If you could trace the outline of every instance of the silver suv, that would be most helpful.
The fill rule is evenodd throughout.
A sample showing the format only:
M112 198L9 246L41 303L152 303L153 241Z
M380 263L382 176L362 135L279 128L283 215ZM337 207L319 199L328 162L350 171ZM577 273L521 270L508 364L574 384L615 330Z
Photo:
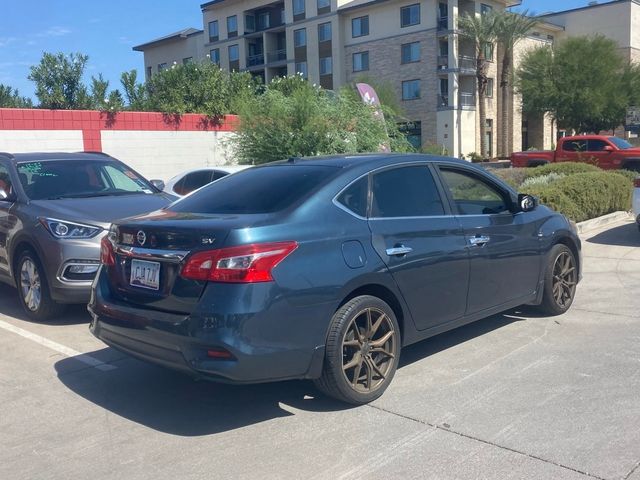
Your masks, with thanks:
M0 280L18 287L19 297L28 316L42 322L60 313L65 303L88 303L91 284L99 265L101 239L107 232L113 220L160 209L173 201L175 197L161 191L162 186L147 180L120 161L102 153L32 153L16 154L0 153Z

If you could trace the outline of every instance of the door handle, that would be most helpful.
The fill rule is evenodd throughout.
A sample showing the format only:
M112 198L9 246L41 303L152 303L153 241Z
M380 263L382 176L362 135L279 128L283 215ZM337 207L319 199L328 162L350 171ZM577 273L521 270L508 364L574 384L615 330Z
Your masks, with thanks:
M386 249L386 254L390 256L402 256L412 252L413 250L412 248L404 246L405 245L399 245L392 248L390 248Z
M476 235L478 236L470 237L468 240L470 245L476 247L482 247L490 241L490 237L488 236Z

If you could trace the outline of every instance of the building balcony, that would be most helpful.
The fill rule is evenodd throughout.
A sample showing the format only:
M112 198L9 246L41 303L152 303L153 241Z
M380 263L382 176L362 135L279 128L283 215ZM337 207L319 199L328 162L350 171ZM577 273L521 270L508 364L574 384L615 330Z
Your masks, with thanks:
M458 67L461 73L465 73L474 74L476 73L476 60L473 56L460 55L458 59Z
M437 105L438 109L445 109L450 106L449 105L449 98L448 94L438 94L437 99Z
M440 30L448 30L449 19L448 16L442 16L438 18L437 25L437 29Z
M463 109L476 109L476 97L475 93L467 92L459 92L459 107Z
M268 52L267 55L267 63L273 63L277 62L286 61L287 57L287 53L286 49L279 49L281 50L276 50L272 52Z
M449 68L449 66L448 55L441 55L437 57L437 69L440 70L445 70Z
M255 66L264 65L264 54L255 54L257 55L252 55L247 57L247 67L251 67Z

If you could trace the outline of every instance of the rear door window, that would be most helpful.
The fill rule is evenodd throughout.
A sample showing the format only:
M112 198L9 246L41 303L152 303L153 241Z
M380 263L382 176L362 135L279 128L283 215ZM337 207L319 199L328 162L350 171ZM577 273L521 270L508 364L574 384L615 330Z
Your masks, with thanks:
M571 141L565 141L563 144L563 150L570 152L583 152L587 150L587 144L586 140L573 140Z
M443 204L433 178L429 169L425 164L420 166L409 166L390 169L374 174L372 182L372 217L377 218L433 216L444 215Z
M172 205L171 210L178 212L184 212L210 214L249 214L270 213L285 210L298 204L307 198L340 172L340 168L329 166L305 165L286 165L282 164L248 169L222 178Z
M182 195L185 195L211 182L212 180L212 170L201 170L199 171L193 172L186 175L182 187Z
M365 176L354 183L338 196L337 201L341 204L348 210L361 217L366 217L367 213L368 187L368 177Z

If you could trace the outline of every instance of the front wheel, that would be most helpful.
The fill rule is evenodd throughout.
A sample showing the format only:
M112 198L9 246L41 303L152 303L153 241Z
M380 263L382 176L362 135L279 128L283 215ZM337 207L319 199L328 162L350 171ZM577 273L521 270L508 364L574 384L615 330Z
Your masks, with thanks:
M354 298L338 309L332 318L326 345L324 366L321 377L315 381L316 386L324 393L338 400L357 405L365 404L376 399L382 395L391 382L397 368L401 347L400 333L398 323L392 310L385 302L376 297L366 295Z
M572 251L566 245L559 244L554 246L551 250L545 273L543 298L540 308L543 313L551 316L563 314L569 309L573 302L578 279L578 273L576 260Z
M37 256L29 250L26 250L21 253L17 264L16 277L16 282L18 286L20 300L25 312L30 319L37 321L46 321L61 313L64 309L64 306L54 302L50 295L45 272Z

